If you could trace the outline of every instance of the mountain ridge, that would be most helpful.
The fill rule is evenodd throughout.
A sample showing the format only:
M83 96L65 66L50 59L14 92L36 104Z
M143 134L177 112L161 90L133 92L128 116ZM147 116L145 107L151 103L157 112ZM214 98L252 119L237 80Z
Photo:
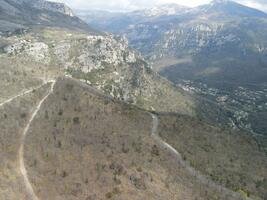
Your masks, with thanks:
M236 16L249 17L267 17L267 13L264 12L254 8L246 6L242 4L229 0L215 0L210 3L210 4L200 6L195 10L199 9L202 12L207 12L205 13L214 12L219 12L225 14L227 14L233 16L238 15Z
M123 35L129 40L129 45L133 48L138 50L145 59L151 62L153 69L169 80L178 85L195 94L199 94L216 102L226 108L232 107L236 108L232 116L233 124L254 134L266 134L267 127L263 121L267 112L267 106L263 103L267 100L260 90L265 90L267 71L267 37L265 33L267 30L267 14L259 10L254 9L232 1L214 1L209 4L199 6L191 9L187 12L168 16L164 15L152 18L148 17L142 17L137 20L129 14L127 17L117 15L113 22L113 18L104 20L96 26L101 28L101 30L108 31ZM255 89L257 84L260 89ZM257 95L257 100L252 99Z
M0 32L5 33L26 30L30 28L44 26L68 28L70 29L87 31L93 33L98 32L94 30L76 16L74 14L70 8L64 4L42 0L28 1L30 0L3 0L0 5L0 11L1 9L0 18L1 22L0 28Z

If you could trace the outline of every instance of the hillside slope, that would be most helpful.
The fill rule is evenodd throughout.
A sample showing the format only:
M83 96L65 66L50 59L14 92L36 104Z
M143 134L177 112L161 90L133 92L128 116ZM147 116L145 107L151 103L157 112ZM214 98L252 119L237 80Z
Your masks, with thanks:
M149 114L137 108L113 100L101 94L97 91L78 81L67 79L58 79L53 92L44 103L35 119L31 124L25 143L25 163L29 178L39 199L79 199L83 198L108 199L138 199L142 198L155 199L237 199L230 194L209 187L193 177L186 169L178 165L176 160L168 150L163 148L154 141L150 135L152 120Z
M267 14L259 10L242 5L233 1L226 0L220 1L215 0L207 4L194 8L181 11L172 12L170 15L163 12L156 16L146 15L138 11L121 14L116 13L116 18L106 14L106 18L107 27L100 22L99 26L103 26L102 30L109 31L109 27L114 30L111 31L125 36L129 41L130 46L141 52L143 56L155 64L153 68L172 81L177 83L182 79L203 81L214 86L229 82L241 85L250 83L255 84L262 84L266 82L266 71L267 38L265 33L267 29ZM169 5L171 9L175 10L176 5ZM124 27L116 27L120 24Z
M12 60L23 65L28 62L28 68L33 68L35 64L41 67L38 70L43 76L52 77L66 74L74 77L91 85L116 98L138 105L147 109L154 109L164 111L180 112L185 114L194 115L194 100L188 95L180 89L176 88L151 70L145 61L136 53L128 48L127 41L111 36L95 36L79 32L73 32L56 29L37 29L36 31L28 34L23 34L18 37L14 36L1 38L2 48L2 61Z
M150 134L157 129L149 113L138 108L115 100L84 84L79 81L67 78L59 78L53 87L49 84L22 98L20 97L0 108L4 111L3 120L1 124L1 129L6 131L1 134L3 141L1 146L4 164L2 170L3 175L0 177L5 185L0 187L2 199L27 199L34 194L37 199L137 199L143 198L154 199L221 199L225 200L236 199L247 199L243 194L229 192L221 187L215 187L211 180L207 183L192 174L169 149L159 144ZM172 121L164 121L166 116L160 117L159 129L162 136L172 130L164 124ZM26 174L22 175L19 169L21 165L18 147L22 145L23 149L23 162ZM240 146L247 148L254 148L252 143L246 142ZM14 106L23 104L24 112L19 109L14 113ZM13 118L19 121L21 125L14 129L14 122ZM25 187L25 177L33 191L31 191ZM258 149L256 152L260 159L264 159ZM20 140L25 130L25 138ZM243 166L250 166L245 161ZM246 180L246 184L250 184L250 180ZM204 131L210 134L210 129ZM229 156L234 156L231 150ZM223 138L228 134L222 133ZM178 137L183 138L172 131ZM206 144L199 140L200 144ZM9 123L4 122L9 119ZM163 124L164 129L160 129ZM180 150L179 146L175 147Z
M198 120L185 116L177 115L161 114L159 117L159 126L158 131L160 136L168 143L180 152L185 161L203 174L205 174L211 179L218 184L247 195L253 199L266 199L267 178L266 174L267 160L266 152L258 142L250 135L243 132L226 129L222 129L202 122ZM260 137L260 141L264 141L264 137Z
M267 38L265 33L267 30L267 14L261 11L227 0L216 0L207 4L192 9L188 9L184 12L177 12L170 15L161 15L152 18L144 15L140 20L135 20L134 15L128 13L131 19L127 25L122 29L115 30L116 33L124 34L129 40L129 45L141 52L142 56L151 61L153 70L157 71L161 75L190 92L195 96L201 95L205 100L198 104L201 112L209 116L209 112L205 111L207 107L201 108L206 102L219 104L223 110L227 110L228 114L224 114L225 118L230 117L233 125L234 126L255 134L267 135L267 126L265 122L267 110L266 97L267 85L266 81L267 71ZM111 23L111 27L116 28L116 26L112 26L112 20L105 20Z
M222 109L215 103L210 105L202 99L199 100L195 95L191 95L181 89L175 86L151 70L151 68L138 53L129 48L127 40L106 34L77 31L78 25L73 24L74 21L69 21L65 24L60 22L61 18L68 19L68 18L75 19L70 11L61 4L47 3L40 1L34 1L33 8L39 7L33 14L25 10L25 14L32 16L41 14L48 11L55 14L54 17L59 23L59 27L51 27L50 25L42 24L32 26L28 32L15 32L10 35L6 35L0 38L0 49L2 72L5 76L10 77L10 73L6 66L9 63L18 63L13 68L27 69L27 71L17 73L14 71L12 76L21 76L14 82L27 81L32 82L33 78L41 81L45 79L54 78L64 74L71 76L99 89L115 98L134 104L149 110L155 110L165 112L177 112L192 116L196 116L211 122L226 125L232 124L229 118L234 114ZM20 1L9 0L8 3L16 7L16 12L7 20L15 20L19 17L21 25L28 23L28 17L24 18L20 17L21 9L27 8L28 1ZM72 26L76 26L75 30L63 29L61 25ZM3 8L7 10L11 9L7 4L3 4ZM19 84L14 89L14 91L24 86ZM39 69L34 68L35 64ZM10 85L10 78L4 84L8 81Z
M223 80L220 82L232 82L241 85L247 83L264 83L266 75L266 55L267 39L264 33L267 29L267 14L257 10L229 1L214 1L210 4L198 7L184 14L167 17L162 17L132 26L128 30L124 32L133 47L140 51L145 56L155 62L155 68L172 81L177 82L181 79L196 80L201 80L209 83L215 85L218 80Z
M24 94L20 97L16 98L11 101L0 106L1 115L0 116L0 136L1 140L0 147L0 155L1 159L0 166L0 199L10 200L21 199L29 199L27 195L26 188L23 181L23 177L19 170L18 153L21 141L22 136L21 134L23 129L27 124L30 116L33 112L35 107L38 103L47 93L49 89L50 85L48 84L42 87L27 94Z
M134 25L155 19L162 16L169 16L183 13L188 12L189 8L184 6L178 5L169 3L171 4L164 4L155 6L150 8L144 9L128 12L113 12L102 10L75 10L75 13L82 19L90 25L90 26L102 31L116 34L125 32L125 30Z
M1 0L0 9L0 20L1 24L0 27L0 34L11 34L15 32L19 33L29 29L29 28L36 27L46 26L51 27L58 27L95 33L95 31L91 28L84 22L74 15L71 9L64 4L60 3L51 2L43 0L32 0L34 1L26 0Z

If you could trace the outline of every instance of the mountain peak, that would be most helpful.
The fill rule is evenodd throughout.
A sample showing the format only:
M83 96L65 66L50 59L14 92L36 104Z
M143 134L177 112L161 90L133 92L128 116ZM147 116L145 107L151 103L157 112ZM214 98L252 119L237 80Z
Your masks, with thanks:
M210 4L204 5L197 8L198 11L206 13L216 13L221 15L221 16L225 15L229 16L251 17L266 17L267 15L267 14L261 11L254 8L248 7L244 5L231 0L212 0Z
M74 15L74 14L71 8L69 8L66 4L62 3L49 1L43 0L36 0L33 4L34 7L40 9L44 9L55 12L59 12L66 15L73 17Z
M18 30L24 30L28 28L36 26L53 27L60 27L75 30L82 30L95 33L96 32L92 29L84 22L74 15L72 11L69 7L62 3L53 2L42 0L1 0L0 7L0 19L3 21L0 27L0 32L5 33L11 33Z
M22 5L22 4L26 4L27 6L42 10L48 10L54 12L59 12L59 13L73 17L74 15L74 14L71 8L69 8L66 4L57 2L42 0L10 0L14 3Z

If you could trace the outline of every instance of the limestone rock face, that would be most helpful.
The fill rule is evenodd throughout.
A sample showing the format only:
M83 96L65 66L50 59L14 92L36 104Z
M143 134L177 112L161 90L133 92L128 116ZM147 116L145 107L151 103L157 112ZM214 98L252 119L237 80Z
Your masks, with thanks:
M44 0L11 0L13 3L23 5L23 4L41 10L47 10L55 12L59 12L66 15L70 16L74 16L74 14L72 10L65 4L64 3L52 2ZM10 5L6 4L6 7L9 7L14 10Z
M32 42L24 40L21 40L16 43L12 44L13 45L8 46L4 49L7 54L12 55L23 53L31 57L38 62L42 62L49 63L50 59L49 54L48 56L49 50L49 49L48 45L42 42Z
M43 9L51 11L57 12L73 17L74 15L73 11L65 4L63 3L52 2L41 0L39 0L33 3L33 7L34 7L38 9Z
M84 31L92 33L98 32L91 28L84 22L76 16L75 16L73 12L66 4L42 0L1 0L0 9L0 35L8 35L20 33L33 28L38 27L54 27L63 28L71 30L75 30Z
M40 33L32 34L28 34L18 37L12 37L8 38L8 45L4 47L4 53L11 57L22 58L28 62L32 61L36 63L45 64L49 67L62 71L67 75L80 80L92 86L117 99L143 107L141 108L172 112L176 111L190 115L194 115L194 102L192 98L181 90L173 86L166 80L160 77L157 73L153 72L151 68L143 59L140 55L128 47L128 42L125 38L121 38L111 35L93 35L82 33L72 33L54 29L50 29Z

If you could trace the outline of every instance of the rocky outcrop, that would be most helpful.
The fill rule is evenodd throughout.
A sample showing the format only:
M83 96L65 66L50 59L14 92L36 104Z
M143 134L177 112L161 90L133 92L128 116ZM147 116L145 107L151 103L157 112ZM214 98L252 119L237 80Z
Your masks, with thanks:
M42 9L60 13L73 17L74 15L73 11L65 4L63 3L52 2L41 0L39 0L33 3L33 7L38 8L36 9L41 9L42 11Z
M122 40L117 41L113 36L94 36L90 35L76 42L76 44L71 45L71 44L62 43L55 46L55 54L65 66L66 69L80 69L84 73L88 73L94 70L104 69L104 65L111 65L115 66L122 65L125 63L135 63L137 60L135 53L129 50L126 42ZM70 59L70 55L66 52L70 52L71 48L80 46L84 48L77 49L80 53L76 52L76 56Z
M86 31L92 33L97 32L92 29L84 22L82 20L75 16L71 9L63 3L52 2L43 0L2 0L0 6L0 18L1 22L0 29L0 34L8 33L8 35L13 34L17 32L24 32L20 29L26 30L30 28L31 29L35 27L54 27L65 28L73 30L79 30Z
M20 40L22 41L18 41L18 42L4 48L4 50L7 54L11 55L15 55L23 53L24 54L31 57L38 62L42 62L49 63L50 59L49 58L49 50L48 45L42 42L33 42L25 40Z
M267 14L255 9L247 7L232 1L218 0L220 1L214 1L209 4L200 6L191 10L184 14L166 17L163 16L147 22L132 25L123 33L129 40L129 45L140 51L142 55L155 63L155 68L172 81L177 82L181 79L198 80L206 81L214 83L220 80L242 83L264 83L263 73L266 77L266 70L264 69L267 63L266 57L267 53L267 36L261 33L267 30L266 18ZM164 63L158 66L159 61Z
M70 16L74 16L74 14L71 9L66 4L62 3L49 1L43 0L10 0L10 2L6 3L4 0L3 4L5 4L5 8L12 11L13 9L13 11L17 8L10 5L20 5L27 5L27 6L41 10L47 10L55 12L57 12Z
M65 74L80 80L92 86L117 99L125 101L139 106L146 109L168 112L178 112L190 115L194 115L194 99L181 90L176 88L167 81L152 71L150 66L146 63L140 55L129 48L126 38L118 38L111 35L92 35L77 33L74 34L67 32L51 29L44 33L22 36L18 38L14 37L10 37L7 45L4 49L4 53L12 57L20 58L50 66L59 70L64 70ZM49 35L54 35L52 41Z

